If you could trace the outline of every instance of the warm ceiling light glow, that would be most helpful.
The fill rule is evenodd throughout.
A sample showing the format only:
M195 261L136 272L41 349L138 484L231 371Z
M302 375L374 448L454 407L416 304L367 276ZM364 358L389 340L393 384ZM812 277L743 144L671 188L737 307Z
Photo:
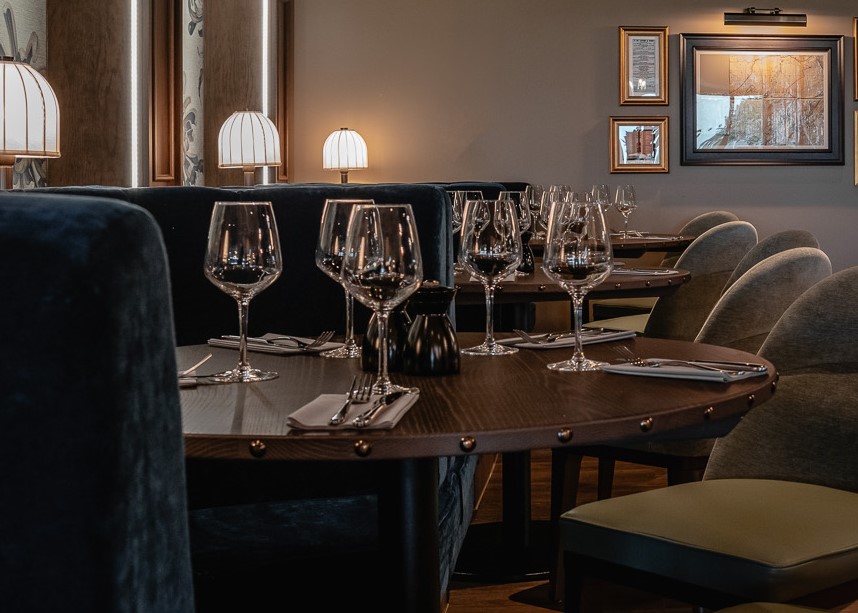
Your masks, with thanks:
M323 169L339 170L341 174L341 183L348 183L348 171L351 170L367 168L368 164L367 146L360 134L347 128L342 128L330 134L323 145Z
M798 26L803 27L807 25L807 16L804 14L790 14L782 13L780 8L762 8L750 7L739 13L724 13L724 25L768 26Z

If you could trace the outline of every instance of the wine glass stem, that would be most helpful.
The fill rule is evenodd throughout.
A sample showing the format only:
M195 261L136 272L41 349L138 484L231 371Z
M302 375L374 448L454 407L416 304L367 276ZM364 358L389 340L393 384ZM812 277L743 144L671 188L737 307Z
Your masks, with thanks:
M628 225L629 217L628 215L624 215L624 229L623 234L624 236L628 236Z
M377 326L379 345L378 368L377 380L375 387L386 394L391 384L388 372L388 347L389 341L388 337L389 319L389 311L380 310L376 312Z
M238 370L245 373L249 368L249 364L247 358L247 340L248 324L249 298L237 298L239 322L239 357Z
M486 321L486 332L485 345L490 348L494 347L496 343L493 334L493 322L494 296L495 288L493 283L485 283Z
M348 348L354 347L356 344L354 337L354 300L352 295L345 289L345 347Z
M574 290L571 294L574 322L574 335L575 341L573 357L572 359L575 364L580 364L584 362L584 357L582 339L582 315L583 309L584 293L579 290Z

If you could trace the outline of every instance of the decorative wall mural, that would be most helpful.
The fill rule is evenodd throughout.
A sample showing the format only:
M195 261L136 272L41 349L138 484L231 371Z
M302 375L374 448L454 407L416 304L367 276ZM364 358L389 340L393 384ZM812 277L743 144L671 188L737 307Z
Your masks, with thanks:
M46 34L46 0L13 0L2 3L2 24L0 28L0 56L12 56L15 60L27 63L41 73L45 74L46 62L46 46L44 42ZM23 189L46 186L46 160L22 158L16 161L13 171L13 188Z
M185 26L183 30L183 88L182 92L183 106L182 112L183 134L183 158L182 181L184 185L204 185L203 160L203 124L202 120L203 104L203 61L204 47L203 24L203 0L185 0L183 11L183 22Z

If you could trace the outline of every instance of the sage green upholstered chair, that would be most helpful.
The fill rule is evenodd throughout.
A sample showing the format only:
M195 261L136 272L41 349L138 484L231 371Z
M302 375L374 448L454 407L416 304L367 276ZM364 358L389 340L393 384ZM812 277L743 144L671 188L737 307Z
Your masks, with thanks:
M731 221L719 225L706 231L695 239L677 260L676 267L691 272L691 279L671 295L659 297L650 313L594 321L584 325L590 327L637 331L645 336L681 340L694 340L707 316L719 298L727 280L746 253L757 243L758 235L753 225L744 221Z
M737 221L739 217L729 211L717 210L704 213L695 217L680 228L676 234L683 236L696 237L716 226L731 221ZM595 313L603 309L618 309L639 310L644 315L654 307L656 297L640 297L604 299L591 301L591 307ZM657 266L668 268L675 267L681 253L667 252ZM644 319L641 317L637 318L641 323L641 333Z
M810 231L798 229L790 229L772 234L762 239L748 251L736 267L725 285L724 292L728 288L755 264L777 253L790 249L804 247L819 248L818 240Z
M600 575L613 581L647 586L647 590L713 610L750 601L832 606L832 598L849 603L858 597L858 455L855 451L858 426L858 266L833 273L813 286L790 305L766 338L758 354L775 364L780 375L774 398L750 411L730 433L716 441L703 480L590 503L566 511L559 520L560 541L565 553L566 584L565 611L578 611L584 574Z
M726 291L716 304L694 341L723 346L756 353L771 330L789 306L808 289L832 273L829 257L819 249L804 247L776 253L752 267ZM615 461L620 461L666 468L668 485L701 480L716 438L694 438L681 440L664 440L652 442L588 446L554 451L556 475L552 475L552 499L559 502L552 507L557 514L575 505L581 462L585 456L599 458L597 494L599 499L611 498Z

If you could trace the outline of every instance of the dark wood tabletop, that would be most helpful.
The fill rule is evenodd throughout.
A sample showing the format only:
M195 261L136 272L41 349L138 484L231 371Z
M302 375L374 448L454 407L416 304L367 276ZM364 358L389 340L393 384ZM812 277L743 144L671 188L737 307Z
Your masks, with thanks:
M683 251L696 237L692 236L674 235L670 233L643 232L638 236L631 236L625 237L616 233L611 234L611 239L614 256L618 258L637 258L649 251L666 252L672 252ZM535 239L530 239L529 244L535 255L541 255L544 245L543 241Z
M364 460L514 451L653 436L672 429L715 421L740 414L771 396L775 374L772 367L767 375L728 384L626 376L601 372L561 373L546 369L547 363L571 357L571 347L546 350L522 350L513 355L489 358L462 355L460 375L425 377L392 373L394 382L420 388L420 398L392 431L348 429L313 433L289 429L285 417L322 393L344 392L360 368L358 360L325 359L317 355L275 355L250 352L252 365L281 373L276 380L240 385L204 385L181 391L187 455L199 457L289 459ZM614 346L621 342L643 356L745 360L756 357L743 352L707 345L639 337L623 341L587 345L584 353L597 359L618 361ZM201 345L178 348L178 367L187 367L209 352L214 354L205 369L223 369L233 366L238 352ZM478 344L484 335L477 333L460 334L460 347ZM651 419L651 427L643 433L641 423Z
M317 355L249 354L252 365L281 373L277 379L258 383L201 386L181 391L186 456L193 458L271 461L328 461L361 462L382 474L378 491L380 545L385 567L376 573L385 580L368 585L361 597L372 598L379 608L409 613L441 613L440 598L438 480L440 456L500 452L520 455L530 449L552 448L621 440L643 440L687 428L707 432L733 420L772 396L777 376L773 365L748 353L696 343L639 338L585 346L587 356L616 361L616 343L624 343L644 357L697 358L764 362L769 368L768 374L727 384L720 383L619 375L602 372L562 373L546 369L546 363L570 358L572 349L526 350L504 357L463 356L460 374L426 378L392 373L394 382L420 387L420 397L393 430L295 431L286 426L286 416L322 393L345 392L353 376L359 372L359 360L327 359ZM207 373L235 366L238 351L199 345L178 348L178 368L186 368L210 352L214 355L205 366ZM461 347L480 343L482 334L466 333L458 335ZM335 485L337 471L327 471L326 488Z
M692 277L687 270L671 269L671 273L654 275L642 274L614 273L605 281L587 293L587 300L644 296L658 296L672 293ZM568 292L545 274L541 266L541 261L537 258L534 273L499 283L495 290L495 303L514 303L570 300ZM455 275L455 284L458 289L455 299L457 305L478 304L485 304L485 291L481 282L471 279L470 273L464 272Z

